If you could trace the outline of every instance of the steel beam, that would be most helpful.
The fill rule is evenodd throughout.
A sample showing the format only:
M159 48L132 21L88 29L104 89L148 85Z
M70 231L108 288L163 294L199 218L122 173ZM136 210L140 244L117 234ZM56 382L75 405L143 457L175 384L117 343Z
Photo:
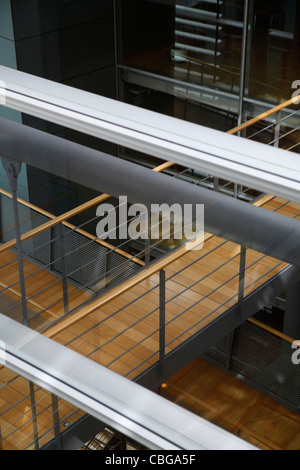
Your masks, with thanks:
M131 203L137 202L149 206L153 204L204 204L205 231L235 242L283 261L300 266L300 222L290 218L223 195L152 170L141 166L65 140L11 121L0 118L0 151L2 155L33 166L95 190L109 194L114 197L126 196Z
M279 149L271 148L265 145L201 126L96 95L64 85L1 66L0 71L0 100L5 106L34 116L105 140L123 146L167 160L243 185L300 202L300 163L296 154Z
M166 355L165 360L165 376L164 381L166 381L184 367L204 353L226 335L234 330L263 307L274 300L275 297L281 293L293 282L300 280L300 269L291 266L286 268L279 274L244 298L242 307L243 311L243 318L241 315L238 303L201 329L200 323L199 326L199 331L190 338ZM135 381L140 384L152 390L156 390L163 383L159 370L159 364L157 363L136 377Z
M5 348L1 355L5 360L3 365L54 394L66 400L100 421L105 422L109 426L153 450L257 450L254 446L246 442L156 394L60 344L0 314L0 352Z

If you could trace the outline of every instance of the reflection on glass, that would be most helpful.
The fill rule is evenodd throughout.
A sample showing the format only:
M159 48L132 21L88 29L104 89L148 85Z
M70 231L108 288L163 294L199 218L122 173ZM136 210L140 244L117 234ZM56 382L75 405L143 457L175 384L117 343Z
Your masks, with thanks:
M153 73L160 77L175 79L181 82L226 93L232 97L240 97L241 64L245 63L245 82L244 96L253 98L258 101L266 101L271 104L291 98L293 81L300 80L299 61L299 35L297 26L300 9L300 3L295 0L249 0L247 31L243 29L245 0L163 0L138 0L125 0L119 3L121 23L121 42L119 63L140 70ZM242 59L243 35L246 31L248 36L245 62Z
M298 66L298 60L296 60L299 49L297 27L297 18L299 15L299 3L295 0L255 0L251 3L252 7L252 16L251 21L252 31L250 63L248 90L246 90L250 96L276 103L281 101L290 99L292 94L291 88L293 81L300 77L297 70Z
M239 94L240 71L243 23L243 0L208 1L180 0L173 2L161 2L125 0L122 4L122 46L123 52L121 60L123 64L198 85L216 88L235 94Z

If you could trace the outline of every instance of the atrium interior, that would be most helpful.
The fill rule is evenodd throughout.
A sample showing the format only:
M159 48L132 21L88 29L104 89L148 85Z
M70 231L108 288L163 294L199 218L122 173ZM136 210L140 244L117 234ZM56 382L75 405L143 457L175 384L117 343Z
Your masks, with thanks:
M300 177L300 109L299 30L300 4L295 0L55 0L0 0L0 341L0 450L224 449L300 450L300 327ZM181 232L173 206L179 209L200 205L203 209L200 231ZM157 219L150 209L154 206L164 206ZM190 224L194 230L197 219L194 212Z

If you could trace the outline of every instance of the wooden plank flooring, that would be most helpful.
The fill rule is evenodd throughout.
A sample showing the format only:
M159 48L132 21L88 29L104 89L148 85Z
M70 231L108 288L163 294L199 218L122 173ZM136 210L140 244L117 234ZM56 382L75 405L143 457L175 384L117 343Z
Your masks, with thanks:
M159 301L159 275L155 274L146 280L141 282L65 329L52 338L57 341L122 375L132 379L158 360L159 342L159 317L158 313ZM237 302L239 278L239 246L215 236L210 236L201 250L188 252L165 269L166 275L166 353L171 350ZM26 292L31 298L27 305L32 319L30 323L31 327L39 330L63 315L62 284L52 273L38 270L36 266L27 260L24 265L26 279ZM0 374L1 384L5 385L1 391L0 411L3 417L1 428L5 447L10 448L19 445L18 440L23 443L29 442L33 434L32 422L26 422L26 412L30 413L30 399L27 392L26 398L21 399L21 405L10 409L3 393L17 397L20 380L24 390L29 385L24 385L21 378L14 378L12 382L7 382L7 370L1 369ZM247 294L283 269L287 264L247 249L246 263L245 290ZM6 267L0 270L1 295L15 302L15 308L10 310L12 318L20 316L20 289L18 283L17 257L13 251L7 251L1 254L0 265ZM280 209L277 211L293 218L300 212L300 205L292 203L282 206L284 202L279 197L266 202L263 207L268 210ZM79 291L73 286L69 285L69 292L74 293L70 298L73 306L78 306L90 298L86 292ZM69 405L61 401L60 417L71 422L79 418L77 414L68 420L68 414L75 410ZM41 408L40 413L41 430L52 428ZM39 391L41 402L49 400L48 393L44 391ZM9 289L4 289L12 283L16 284ZM16 438L17 432L23 433L20 438ZM18 426L22 421L22 428L17 431Z
M120 296L112 300L55 336L54 339L63 344L68 343L68 347L88 355L92 359L131 379L158 360L159 343L158 339L159 275L155 274L145 281L129 289ZM166 268L166 351L168 352L237 302L239 277L239 258L240 246L214 236L205 242L204 247L199 251L190 251ZM284 268L287 264L247 249L246 263L245 292L248 294ZM294 217L300 211L300 205L292 204L277 211ZM279 197L263 205L268 210L274 210L284 203ZM87 331L83 336L77 337L83 331ZM228 262L232 257L236 258Z
M202 359L197 359L190 364L169 380L161 388L160 394L166 398L186 408L251 443L262 450L300 450L300 416L267 396Z

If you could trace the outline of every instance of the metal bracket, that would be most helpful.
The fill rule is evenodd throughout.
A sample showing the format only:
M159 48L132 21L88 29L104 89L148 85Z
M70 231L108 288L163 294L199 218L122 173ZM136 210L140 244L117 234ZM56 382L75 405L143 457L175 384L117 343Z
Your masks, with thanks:
M15 226L16 240L18 260L19 270L20 284L22 303L23 317L23 321L24 325L28 325L28 319L26 297L25 283L23 263L23 259L21 245L21 238L19 217L18 208L17 194L18 182L18 177L21 170L22 162L17 161L10 158L5 157L1 157L2 164L6 172L10 186L12 194L14 216Z
M12 193L17 191L18 180L18 176L21 170L21 167L22 163L7 157L1 157L2 164L6 172L9 182Z

